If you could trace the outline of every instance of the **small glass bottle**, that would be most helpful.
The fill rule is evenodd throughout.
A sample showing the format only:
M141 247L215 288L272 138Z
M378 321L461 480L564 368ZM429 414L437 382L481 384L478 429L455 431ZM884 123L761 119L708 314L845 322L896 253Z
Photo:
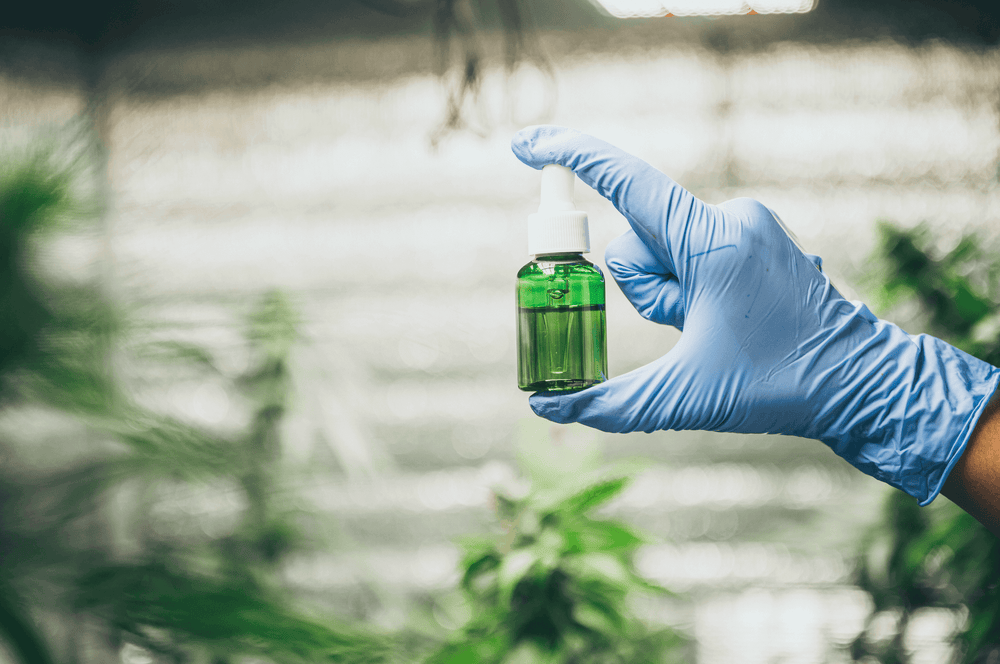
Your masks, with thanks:
M563 166L549 165L542 169L542 195L538 213L529 217L529 252L536 257L518 272L516 284L518 349L518 383L520 389L528 391L567 391L585 388L607 380L605 287L603 274L598 267L583 258L582 254L590 250L587 213L575 210L572 202L573 172Z

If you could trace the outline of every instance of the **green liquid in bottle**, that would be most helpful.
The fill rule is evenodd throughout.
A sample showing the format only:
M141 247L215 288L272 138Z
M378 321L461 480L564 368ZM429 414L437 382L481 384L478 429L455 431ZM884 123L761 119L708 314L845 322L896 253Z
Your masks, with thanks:
M528 391L565 391L581 389L605 381L607 377L604 277L599 268L576 253L540 256L519 271L517 279L518 333L518 368L519 388Z

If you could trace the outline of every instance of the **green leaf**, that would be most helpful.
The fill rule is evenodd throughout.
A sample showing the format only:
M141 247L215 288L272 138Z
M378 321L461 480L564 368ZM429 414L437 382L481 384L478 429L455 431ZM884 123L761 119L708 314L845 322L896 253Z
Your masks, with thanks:
M247 336L255 348L269 358L286 358L299 336L298 327L300 322L298 314L286 294L278 290L274 290L265 294L249 317Z
M466 630L464 641L446 644L427 659L427 664L490 664L499 662L503 655L510 650L510 640L507 634L497 627L497 621L488 619L489 629L483 633L483 629L477 632Z
M967 280L963 278L955 278L949 284L953 305L956 313L967 323L970 328L993 312L996 306L987 299L977 294Z
M579 602L574 606L572 614L575 621L587 628L613 638L621 631L622 622L621 617L614 615L605 608L590 602Z
M556 510L581 515L610 500L621 492L631 479L627 477L619 477L600 482L587 487L559 504Z
M473 535L462 537L459 541L459 546L463 553L461 565L466 568L476 561L484 557L497 551L498 543L498 538L494 535Z
M481 662L489 660L483 658L481 643L476 642L458 644L448 647L433 656L428 660L428 664L478 664Z
M50 654L45 639L35 626L26 607L18 599L11 588L4 583L0 582L0 636L3 640L20 659L23 664L49 664L55 661Z
M474 595L483 595L489 593L497 581L496 573L500 565L500 559L497 554L490 552L478 558L471 558L463 564L465 568L461 584L464 589Z
M529 548L516 550L504 557L500 564L498 571L498 584L501 595L501 600L504 604L508 602L515 586L525 576L538 560L537 552Z
M647 592L655 595L673 597L677 597L676 593L665 588L633 572L631 583L635 584L635 589Z
M501 521L515 521L523 508L522 502L517 500L512 499L498 492L495 497L496 510Z
M988 637L997 635L991 632L995 618L995 612L985 611L971 617L969 625L964 634L965 639L973 653L979 650L982 646L986 644Z
M585 578L596 579L614 586L625 588L631 584L633 579L632 573L621 559L614 555L602 552L592 552L566 558L566 564L575 574Z
M564 530L568 552L579 553L591 551L604 552L630 552L646 541L640 537L629 527L613 521L604 521L585 519L579 519L567 525Z
M545 529L540 534L532 548L535 550L542 568L547 571L555 567L558 563L564 551L566 541L563 535L558 531L551 529Z
M219 372L212 356L206 349L197 345L175 341L158 341L144 344L136 350L140 357L162 361L179 361L189 363L209 370L214 373Z
M559 653L544 650L534 643L526 641L521 643L504 657L502 661L503 664L556 664L563 661Z
M93 571L80 580L75 606L101 617L127 632L141 634L149 627L167 630L178 636L216 644L232 652L281 659L297 658L313 661L325 659L341 662L386 662L393 645L389 637L360 629L337 625L329 619L321 623L298 615L273 596L250 584L171 571L162 561L146 564L106 566Z

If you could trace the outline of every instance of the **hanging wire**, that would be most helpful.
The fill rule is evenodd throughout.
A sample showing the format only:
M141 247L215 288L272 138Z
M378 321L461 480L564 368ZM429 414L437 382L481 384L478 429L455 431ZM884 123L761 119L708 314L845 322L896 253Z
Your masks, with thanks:
M449 0L357 0L363 4L383 13L398 16L431 15L436 54L435 72L445 87L445 113L442 122L430 133L431 148L436 148L444 138L458 131L468 131L481 137L489 135L492 126L483 96L483 81L486 65L483 30L477 17L488 13L481 0ZM503 38L503 59L506 103L502 112L508 121L518 126L543 122L551 116L556 104L555 70L538 41L536 32L523 0L495 0ZM540 111L527 118L518 117L518 88L516 80L525 67L536 69L544 78L544 92Z
M509 121L518 126L541 123L548 120L554 112L557 99L557 90L555 72L551 62L545 54L538 40L536 31L529 27L530 23L527 7L522 6L519 0L497 0L499 15L504 31L507 113ZM518 99L518 91L515 82L519 70L525 65L536 69L544 77L544 95L541 110L531 118L520 118L517 113Z
M488 130L481 103L483 55L482 44L475 26L475 19L469 0L436 0L433 17L434 33L437 50L437 75L445 82L447 99L445 117L441 125L433 131L430 138L431 146L436 148L442 139L453 131L466 129L482 137L487 136ZM458 47L461 73L457 81L449 83L448 76L452 66L453 48ZM479 112L478 125L470 123L464 110L468 101Z

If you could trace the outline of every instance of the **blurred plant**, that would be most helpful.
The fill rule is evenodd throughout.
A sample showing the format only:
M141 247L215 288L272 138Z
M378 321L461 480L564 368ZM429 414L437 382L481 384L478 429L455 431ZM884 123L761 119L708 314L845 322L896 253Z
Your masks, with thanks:
M279 662L382 662L402 658L402 640L308 612L280 583L279 564L285 553L306 543L296 512L273 500L284 491L278 432L288 396L288 356L297 336L294 310L280 293L268 294L249 316L247 339L252 357L250 370L234 381L252 410L247 427L227 435L142 405L131 396L133 385L115 368L155 347L162 364L176 370L179 357L212 371L212 356L199 347L177 343L143 344L125 335L126 323L95 281L71 282L44 271L37 253L45 233L81 211L97 209L76 203L79 162L66 162L52 144L4 160L0 174L0 298L6 315L0 318L0 383L3 414L28 411L22 431L0 437L0 632L0 641L24 664L108 657L94 652L132 643L173 662L209 657L217 664L250 654ZM214 537L196 525L195 534L162 532L151 526L163 490L190 490L214 484L236 494L237 524ZM45 634L59 622L71 644L57 647ZM57 435L45 427L61 426Z
M881 523L867 535L856 571L857 584L871 595L874 610L863 632L851 646L853 659L896 664L914 661L906 646L905 635L917 612L940 607L952 611L958 625L955 641L958 660L964 664L995 659L1000 652L1000 541L974 519L942 496L931 507L923 508L903 492L893 491L887 498ZM1000 254L986 251L978 237L967 235L945 255L935 255L932 238L924 225L908 231L880 221L879 273L872 275L876 300L881 308L915 306L917 326L996 366L1000 361Z
M613 476L580 472L580 466L567 467L567 454L538 455L536 450L521 457L532 476L531 491L519 499L501 492L496 494L496 509L503 531L500 536L472 538L464 543L461 586L472 616L456 637L429 660L432 664L489 663L521 664L546 663L556 664L655 663L690 661L689 641L672 629L650 629L634 615L630 604L641 592L670 595L668 591L645 580L636 571L631 557L644 541L630 526L614 520L594 518L590 513L622 492L629 478L621 472Z

